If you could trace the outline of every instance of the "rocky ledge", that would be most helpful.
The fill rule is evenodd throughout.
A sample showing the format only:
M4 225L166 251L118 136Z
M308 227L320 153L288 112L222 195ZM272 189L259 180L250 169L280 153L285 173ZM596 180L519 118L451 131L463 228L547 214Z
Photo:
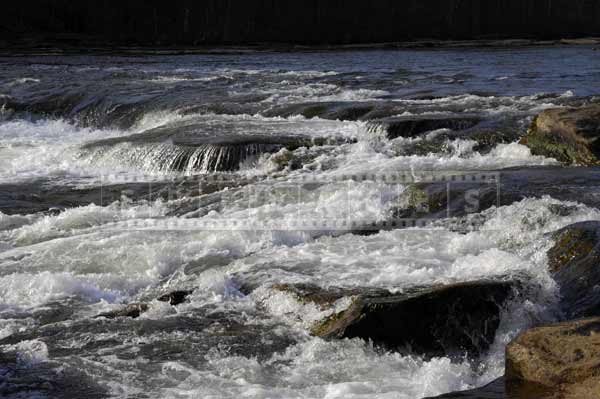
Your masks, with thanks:
M528 132L521 140L521 144L528 146L534 155L541 155L554 158L566 165L582 165L587 166L600 164L600 143L598 139L600 135L600 104L594 104L578 108L568 108L550 109L543 112L535 118Z
M476 355L486 350L493 341L500 321L500 313L507 301L514 296L520 283L515 281L476 281L429 287L415 287L394 293L384 289L362 288L322 288L317 286L300 284L293 285L283 284L271 286L270 291L290 296L301 305L316 306L325 316L311 323L309 329L312 335L329 339L350 338L360 338L370 340L379 345L404 352L424 354L428 356L447 355L451 356Z

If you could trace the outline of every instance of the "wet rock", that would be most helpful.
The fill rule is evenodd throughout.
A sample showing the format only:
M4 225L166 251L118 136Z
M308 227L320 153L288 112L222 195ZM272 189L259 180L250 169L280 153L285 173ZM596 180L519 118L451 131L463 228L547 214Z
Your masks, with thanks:
M561 399L562 397L551 388L541 386L534 384L516 384L512 383L507 385L504 377L502 377L483 387L471 390L448 393L431 399Z
M441 174L432 176L438 180L434 182L416 183L408 185L405 192L397 199L396 207L392 211L391 220L397 221L411 219L419 219L436 220L454 217L460 217L481 212L493 206L500 206L502 197L499 192L500 175L495 173L487 174ZM509 198L508 193L504 197Z
M574 264L582 261L594 251L600 240L600 222L592 222L591 221L571 225L564 228L553 234L553 237L556 241L555 246L548 251L548 258L550 271L556 273Z
M377 120L369 122L369 130L373 132L384 132L389 139L394 139L399 137L410 138L417 137L424 133L440 129L459 130L464 130L472 128L482 121L480 118L475 116L462 116L456 117L438 116L425 118L421 116L415 117L396 117Z
M472 390L455 392L428 399L506 399L504 379L500 378L484 387Z
M127 318L137 318L148 310L148 304L139 303L137 304L131 304L127 305L120 309L113 311L100 314L94 318L100 318L113 319L126 317Z
M507 388L518 390L528 386L552 388L554 396L548 396L553 398L574 399L597 398L600 391L600 318L593 318L531 329L520 336L507 347L506 354L506 372Z
M171 306L176 306L185 302L187 299L193 292L192 290L182 290L176 291L161 296L156 300L163 302L168 302Z
M81 156L93 159L105 157L118 158L120 162L166 171L237 171L243 162L256 158L263 154L272 154L284 149L292 151L302 147L308 147L330 145L338 145L350 141L342 137L313 137L297 134L279 134L277 128L269 125L254 126L252 131L240 133L235 131L240 127L229 122L211 124L194 122L181 124L177 123L149 130L139 134L96 141L83 146ZM288 125L282 129L295 129L295 125ZM273 134L264 134L272 130Z
M576 318L600 315L600 297L598 289L600 285L600 221L589 221L568 226L553 234L556 243L548 252L549 267L560 288L562 308L568 318Z
M407 191L398 200L390 220L406 218L418 218L441 219L449 217L459 217L484 211L494 206L505 206L529 198L538 198L549 196L561 201L577 201L590 207L600 207L600 167L576 168L565 168L557 166L535 167L519 168L475 174L477 181L473 182L468 173L460 174L452 181L452 174L446 181L415 183L408 185ZM573 206L552 207L558 217L568 215L574 211ZM440 173L433 175L441 180L444 174Z
M600 140L600 104L594 104L579 108L550 109L543 112L536 117L526 135L522 138L521 143L529 147L533 154L555 158L564 164L591 165L600 164Z
M10 97L6 95L0 94L0 120L4 120L9 118L13 112L15 105L14 100Z
M311 331L313 335L325 338L360 338L369 340L389 348L430 355L460 355L466 353L475 355L486 349L493 341L500 319L500 312L507 299L513 295L517 283L510 281L477 281L466 283L460 283L444 286L412 288L401 293L394 293L381 289L360 288L352 289L331 288L325 289L310 285L276 285L272 289L293 295L300 303L316 305L323 310L334 309L342 298L349 303L347 307L313 324Z
M472 140L477 143L473 148L473 150L482 154L487 153L500 144L508 144L517 141L519 137L517 133L521 130L513 124L506 124L508 125L493 127L482 127L478 126L473 129L458 136L457 138Z
M148 311L149 307L148 303L136 303L132 304L129 304L120 309L113 311L100 314L95 317L100 318L114 319L122 317L135 318ZM172 306L177 306L185 302L189 296L193 293L193 290L178 290L163 295L157 298L158 301L168 303Z
M318 117L322 119L335 120L348 120L353 121L362 120L366 120L391 116L402 112L401 108L396 104L392 102L381 101L375 102L343 102L324 102L292 104L277 106L263 112L263 115L269 117L289 117L299 115L309 118Z

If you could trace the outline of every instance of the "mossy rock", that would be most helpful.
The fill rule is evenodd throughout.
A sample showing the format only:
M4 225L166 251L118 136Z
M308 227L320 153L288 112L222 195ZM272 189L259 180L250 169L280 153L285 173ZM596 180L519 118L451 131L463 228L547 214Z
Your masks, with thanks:
M578 108L563 108L547 110L535 117L526 135L521 139L520 143L530 148L534 155L540 155L553 158L566 165L579 165L588 166L600 164L600 143L598 139L600 135L600 104L595 104L584 107Z
M581 224L570 226L553 234L555 244L548 252L548 258L549 270L554 273L558 272L571 263L580 261L590 254L599 243L598 231L599 225L595 223Z
M562 310L568 318L576 318L596 316L600 316L600 296L597 288L600 284L600 221L589 221L574 224L566 227L553 234L555 245L547 252L549 268L560 289Z

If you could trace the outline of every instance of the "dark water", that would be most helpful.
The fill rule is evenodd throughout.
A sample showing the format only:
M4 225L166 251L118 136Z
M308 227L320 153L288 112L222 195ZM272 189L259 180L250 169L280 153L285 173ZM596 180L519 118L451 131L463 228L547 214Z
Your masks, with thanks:
M342 398L419 398L482 386L503 375L505 344L526 327L555 318L556 291L546 268L545 250L552 244L546 234L574 222L599 218L598 170L561 169L554 160L536 156L517 143L535 114L550 107L586 104L597 99L600 76L599 53L587 46L543 48L247 54L243 55L0 58L0 391L3 397ZM362 340L326 340L308 335L311 324L330 313L269 288L275 283L310 283L325 287L404 289L414 287L510 276L536 282L504 307L494 343L476 357L432 357L425 353L389 351ZM410 203L412 183L450 174L480 176L476 182L455 190L441 208L415 212ZM443 223L407 229L391 228L387 222L400 217L425 217L433 215L479 229L446 228ZM136 319L94 317L133 303L146 303L148 310ZM174 290L194 290L186 302L175 307L155 299ZM480 193L480 201L470 202L466 189Z

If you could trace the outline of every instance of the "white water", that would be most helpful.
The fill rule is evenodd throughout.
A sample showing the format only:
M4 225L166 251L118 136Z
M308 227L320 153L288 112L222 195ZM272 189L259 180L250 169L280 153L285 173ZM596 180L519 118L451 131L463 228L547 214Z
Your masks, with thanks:
M173 382L174 387L157 392L155 396L232 397L243 395L288 398L396 397L409 398L426 396L483 384L501 374L503 346L522 328L552 308L556 288L545 269L545 251L551 243L544 234L574 222L600 218L599 211L576 205L568 217L552 214L552 206L561 202L549 199L525 201L485 213L487 220L482 230L465 234L420 229L386 232L365 238L349 235L336 238L285 237L258 233L161 233L159 242L148 241L149 235L136 232L106 235L101 226L85 228L74 223L68 237L57 238L49 233L49 241L5 251L0 262L4 269L19 270L0 278L1 302L10 307L36 306L67 296L76 295L95 305L90 314L109 309L108 304L134 301L136 296L185 264L209 262L220 263L216 259L246 256L226 267L189 276L181 275L170 283L177 287L177 279L183 279L200 291L179 312L185 313L212 303L222 307L254 311L252 300L235 293L228 276L241 271L267 281L309 282L325 285L376 285L398 289L416 283L460 281L527 272L542 288L536 295L506 314L494 345L479 372L470 361L455 363L443 358L428 360L377 351L361 340L329 342L307 337L285 351L262 360L229 355L226 349L212 351L205 355L208 364L202 370L177 362L163 363L163 373L183 370ZM275 296L270 307L274 317L284 317L294 306ZM167 317L161 304L154 304L149 317ZM144 388L134 384L115 388L115 395ZM65 226L60 217L52 217L46 223L54 222L59 230ZM271 300L268 293L254 295L260 303ZM100 361L111 367L119 367L109 358ZM142 365L150 359L139 357L132 363ZM313 320L319 315L304 314L306 319ZM155 375L147 378L160 379L166 376ZM145 339L166 339L162 335ZM145 210L136 216L144 218ZM17 261L26 251L29 255Z
M198 124L232 134L289 135L343 139L345 143L258 156L247 161L235 177L259 178L261 182L220 192L223 206L206 212L191 198L134 202L126 198L109 206L88 205L69 209L57 215L0 215L0 340L38 330L41 334L56 328L62 333L0 346L2 352L17 354L18 365L35 370L43 365L60 371L82 370L113 396L147 395L153 398L290 398L413 399L484 385L503 374L504 346L519 332L536 321L552 320L557 290L546 269L546 251L552 243L546 234L575 222L600 218L600 211L572 202L563 202L550 198L530 199L472 216L483 222L478 230L460 234L438 226L381 232L367 237L349 234L351 222L385 221L407 187L347 178L351 175L392 175L405 172L486 170L556 164L552 159L532 155L527 148L516 143L500 144L485 155L474 151L475 142L461 139L446 142L447 152L404 156L401 149L423 138L390 140L369 130L364 122L330 121L300 117L268 118L258 115L185 114L168 110L148 112L128 130L84 128L60 118L3 120L0 124L0 183L20 183L40 178L67 185L93 187L98 181L123 183L131 173L159 180L172 172L169 163L157 162L181 151L168 143L153 145L122 144L101 152L85 153L80 146L93 140L140 133L160 126ZM359 339L327 341L309 336L305 329L328 312L269 289L270 284L286 282L349 287L368 286L400 291L412 285L527 276L539 286L507 307L493 346L479 359L422 358L385 351ZM151 66L69 67L79 73L130 74L159 92L172 86L224 84L228 95L259 95L264 106L313 101L376 101L408 83L399 78L382 89L376 84L359 87L332 83L342 72L312 70L214 68L199 64L168 69ZM557 97L450 94L434 99L393 99L407 110L401 116L479 112L488 116L507 115L523 118L555 105ZM142 322L180 322L182 331L115 324L92 317L136 301L149 303L150 310L138 319ZM263 331L257 340L227 342L227 317L241 319L244 334L257 327ZM196 289L189 302L174 308L152 298L181 287ZM38 314L51 311L57 302L76 312L63 321L41 327ZM282 336L294 342L278 350L249 356L238 350L264 346ZM220 326L200 327L186 332L187 321L223 312ZM342 220L349 223L333 231L318 226L298 231L298 221ZM319 186L292 196L284 195L290 184L309 178ZM44 84L44 78L21 78L10 81L11 87ZM260 287L248 297L239 292L239 283L248 280ZM249 201L245 189L283 194ZM299 169L279 165L284 158L299 160ZM57 68L39 64L31 68L40 73ZM242 227L222 229L230 221L242 222ZM217 343L205 351L201 344L212 338ZM265 78L260 87L243 80ZM511 82L514 75L502 72L503 82ZM342 310L349 302L342 299L335 307ZM97 342L100 348L90 352L87 345ZM568 213L555 212L557 206L570 208ZM181 343L172 353L164 348ZM186 170L189 175L207 170ZM157 352L145 351L154 344Z

